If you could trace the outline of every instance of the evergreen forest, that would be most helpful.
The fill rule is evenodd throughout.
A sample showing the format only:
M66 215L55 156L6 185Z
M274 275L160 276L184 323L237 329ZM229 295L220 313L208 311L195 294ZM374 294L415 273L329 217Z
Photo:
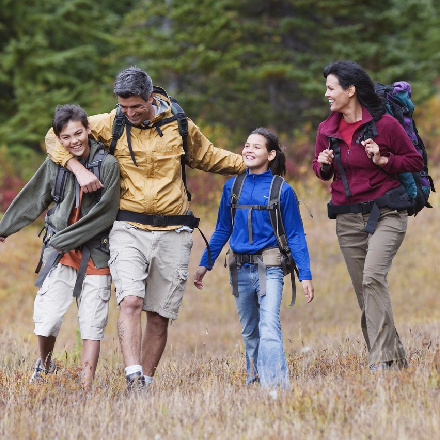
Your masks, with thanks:
M0 0L0 158L4 161L12 158L11 173L23 174L35 153L44 151L42 143L57 104L78 103L90 114L111 111L116 101L112 90L115 74L132 64L147 71L155 84L162 86L174 97L214 143L231 150L243 143L250 130L259 126L269 126L290 143L306 142L309 159L317 125L328 114L322 70L330 62L339 59L351 59L360 63L377 82L388 83L403 79L411 83L416 108L429 101L433 111L440 106L431 99L438 96L440 61L440 0L247 0L161 0L126 0L122 2L82 0ZM424 127L427 135L435 137L434 115L427 113ZM299 148L300 158L305 152Z

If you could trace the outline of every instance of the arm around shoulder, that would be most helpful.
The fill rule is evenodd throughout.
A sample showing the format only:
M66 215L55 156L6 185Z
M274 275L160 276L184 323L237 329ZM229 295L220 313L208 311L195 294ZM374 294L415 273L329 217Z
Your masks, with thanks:
M45 144L48 155L52 161L65 167L75 175L80 185L84 192L93 192L103 187L102 184L94 174L88 170L70 153L62 146L51 128L45 136Z

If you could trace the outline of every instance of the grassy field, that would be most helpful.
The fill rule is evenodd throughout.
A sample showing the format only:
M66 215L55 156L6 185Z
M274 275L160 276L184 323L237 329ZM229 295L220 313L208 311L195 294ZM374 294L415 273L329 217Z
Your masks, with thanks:
M205 289L200 292L189 281L179 317L170 327L169 341L152 388L147 395L131 396L126 395L122 360L116 330L117 310L112 297L109 323L103 343L94 391L84 395L78 382L80 346L77 330L75 305L69 310L55 348L55 358L60 369L43 384L29 385L28 381L37 355L37 343L33 331L32 310L35 291L33 271L39 255L38 226L30 227L0 244L0 439L7 439L232 439L439 439L440 425L440 321L439 270L436 262L440 255L438 236L440 215L439 196L431 197L436 209L422 211L417 217L410 219L407 237L394 262L389 279L397 328L406 346L410 367L405 371L371 376L366 365L366 353L360 329L360 313L336 240L333 221L327 219L325 205L328 195L321 183L314 181L307 185L294 186L313 214L311 219L303 203L301 209L310 249L316 294L315 301L308 305L300 294L295 308L289 308L290 288L286 282L281 315L285 346L293 389L272 395L256 387L245 388L245 359L239 324L230 290L227 271L223 266L223 252L214 270L205 277ZM203 242L199 233L195 232L190 271L191 279L203 250ZM213 229L215 207L205 207L202 228L209 237Z

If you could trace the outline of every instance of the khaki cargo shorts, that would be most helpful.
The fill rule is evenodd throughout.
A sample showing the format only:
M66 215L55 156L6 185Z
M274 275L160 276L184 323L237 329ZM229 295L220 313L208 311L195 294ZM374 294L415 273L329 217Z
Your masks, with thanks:
M149 231L141 229L124 222L116 221L110 233L110 258L109 265L116 291L116 295L118 306L125 297L130 295L143 298L143 310L155 312L162 316L173 320L177 318L179 308L181 304L188 275L188 267L191 249L193 244L192 233L188 230Z
M41 336L58 336L64 315L74 299L73 292L78 272L70 266L59 264L50 271L41 288L37 292L34 304L34 334ZM77 302L78 308L78 321L82 339L93 340L102 340L104 336L104 329L107 323L110 296L111 292L111 275L86 275L83 284L82 290Z

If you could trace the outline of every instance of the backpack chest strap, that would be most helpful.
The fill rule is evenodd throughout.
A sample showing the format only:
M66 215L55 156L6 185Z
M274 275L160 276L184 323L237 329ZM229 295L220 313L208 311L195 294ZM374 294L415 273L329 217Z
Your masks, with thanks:
M253 210L257 210L261 211L270 209L268 206L264 205L237 205L233 204L235 205L230 207L236 210L237 209L248 209L248 219L247 217L248 229L249 243L251 244L253 243L253 239L252 218L252 212Z

